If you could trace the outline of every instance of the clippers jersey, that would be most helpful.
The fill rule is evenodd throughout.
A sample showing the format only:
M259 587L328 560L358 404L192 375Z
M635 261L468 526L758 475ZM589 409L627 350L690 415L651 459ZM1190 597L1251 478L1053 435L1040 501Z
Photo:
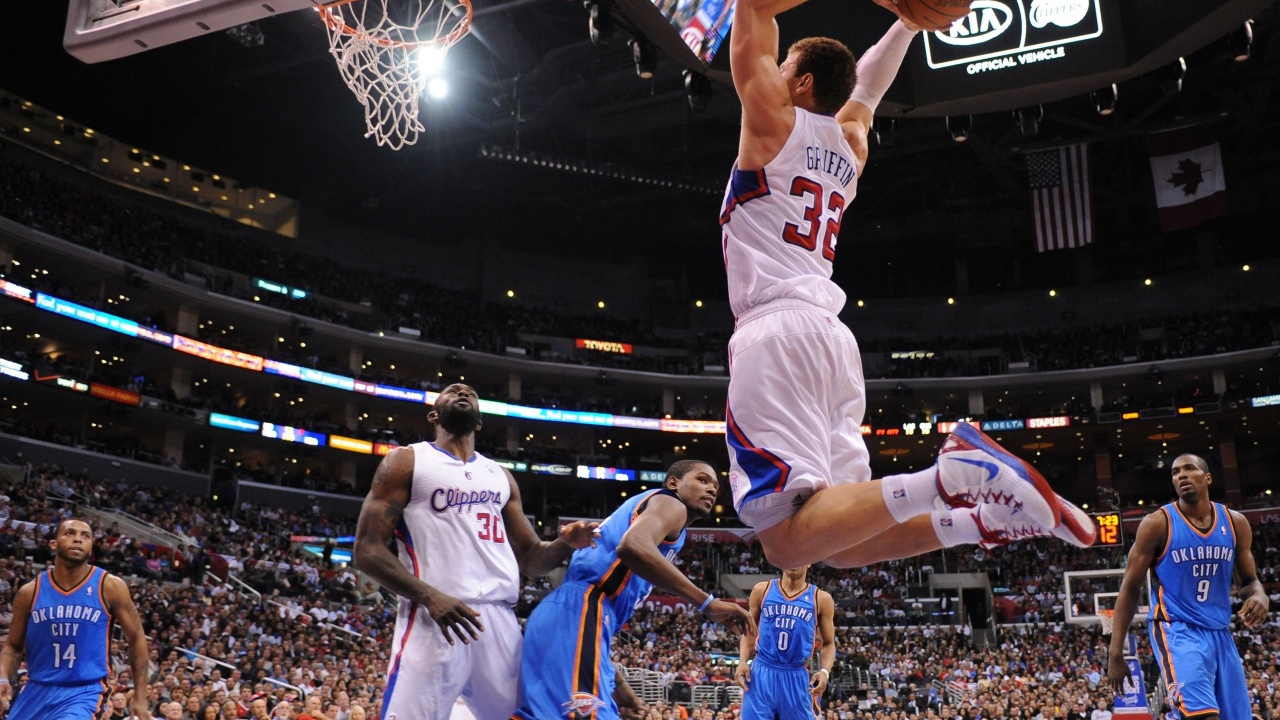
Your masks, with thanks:
M77 685L99 682L108 676L109 636L112 620L103 596L103 582L107 574L103 569L93 566L87 577L73 589L64 592L53 582L50 569L37 576L34 598L28 621L25 641L26 657L30 680L49 685Z
M752 308L782 298L801 299L837 315L845 303L846 295L831 279L836 242L844 209L856 193L857 170L853 151L836 119L795 108L795 124L780 153L760 170L739 170L735 164L727 189L720 217L730 302L735 317L740 317Z
M429 441L411 445L415 459L411 495L396 533L401 563L419 579L466 603L504 602L514 605L518 598L519 572L514 552L508 542L502 512L510 494L510 483L501 466L476 452L465 464ZM401 598L401 613L405 612L411 602ZM420 554L414 548L426 548L427 552Z
M813 653L817 615L816 608L816 588L811 582L795 598L788 598L782 588L780 580L771 580L760 608L756 653L758 658L775 665L788 666L803 666Z
M565 578L565 583L586 583L599 587L605 595L604 603L612 613L615 628L619 628L627 622L636 607L646 599L652 589L651 583L636 575L617 558L617 548L623 536L651 498L659 493L677 497L666 488L648 491L628 500L600 524L595 546L577 550L572 557ZM659 544L658 549L669 561L674 559L685 542L686 531L682 530L677 540Z
M1234 527L1228 511L1222 504L1213 503L1214 521L1207 533L1202 533L1191 524L1174 502L1161 507L1167 518L1168 534L1165 548L1153 567L1154 581L1151 586L1150 619L1163 622L1181 622L1209 629L1227 629L1231 618L1230 592L1233 580L1236 540Z

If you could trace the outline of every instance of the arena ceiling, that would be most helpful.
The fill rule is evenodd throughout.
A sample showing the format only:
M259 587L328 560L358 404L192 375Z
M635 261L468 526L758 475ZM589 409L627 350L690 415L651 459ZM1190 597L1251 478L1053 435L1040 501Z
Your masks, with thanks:
M123 59L89 66L69 56L60 46L66 8L59 2L26 2L9 7L15 21L0 87L121 140L302 199L305 223L337 217L410 235L469 239L479 233L500 244L603 258L642 256L660 265L676 263L715 286L722 283L718 243L699 241L716 235L717 190L735 155L740 110L731 87L718 82L704 112L689 110L680 65L663 57L651 82L637 79L623 32L603 51L590 45L582 3L563 0L477 0L475 30L449 57L452 91L447 101L424 104L427 131L418 144L396 154L364 138L362 111L337 74L316 13L299 12L259 22L262 43L249 46L223 32ZM940 117L918 118L901 102L885 106L903 118L873 146L871 174L852 210L859 243L877 255L842 281L872 288L867 294L933 294L954 281L953 255L994 250L1026 256L1026 197L1021 150L1087 140L1127 149L1099 154L1099 215L1122 217L1142 234L1153 225L1154 211L1132 188L1141 178L1145 158L1126 150L1154 127L1227 114L1230 124L1224 150L1248 174L1274 181L1280 123L1273 90L1280 66L1280 52L1272 41L1275 11L1272 5L1256 16L1252 60L1232 63L1224 39L1190 25L1187 75L1181 94L1165 95L1150 74L1122 80L1116 113L1103 119L1084 94L1047 103L1038 136L1025 137L1006 109L975 114L969 143L954 143ZM699 192L525 166L482 157L481 145L538 152L567 161L613 162L624 169L686 179L707 189ZM868 2L851 11L847 0L813 0L782 23L784 40L821 29L833 12L857 29L849 42L856 51L870 45L889 21L888 13ZM921 271L913 289L878 270L907 251L937 253L936 269ZM1216 6L1262 5L1258 0L1218 0ZM1155 63L1163 50L1146 48L1141 56ZM722 79L726 51L711 69ZM1169 4L1134 0L1154 11Z

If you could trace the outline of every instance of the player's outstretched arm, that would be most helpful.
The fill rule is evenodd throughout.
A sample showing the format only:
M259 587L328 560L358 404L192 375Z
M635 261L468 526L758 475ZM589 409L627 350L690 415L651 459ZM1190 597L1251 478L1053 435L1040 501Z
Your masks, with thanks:
M895 78L914 37L921 28L899 19L889 30L878 43L866 51L859 60L856 67L856 82L850 99L836 115L837 120L847 131L862 141L852 143L860 175L865 164L868 152L867 137L871 129L876 108Z
M1252 554L1252 530L1249 521L1240 513L1228 510L1235 531L1236 541L1236 558L1234 572L1239 596L1242 600L1243 604L1238 614L1247 627L1256 628L1265 620L1268 613L1270 600L1257 574L1255 560Z
M503 509L503 520L507 535L521 571L527 576L534 577L546 575L556 568L576 550L595 545L594 533L599 524L580 520L561 527L557 539L553 541L540 541L532 525L524 513L520 491L514 477L504 469L508 478L510 489L509 499Z
M747 612L736 604L714 599L713 595L698 588L657 549L664 539L677 537L687 522L688 512L684 504L670 495L656 494L648 499L644 510L633 522L620 541L617 550L618 558L633 572L659 588L688 600L713 619L741 631L755 632L755 626Z
M31 581L22 586L14 598L12 605L12 618L9 628L9 632L0 651L0 700L8 701L13 697L12 685L17 670L25 655L25 638L26 628L34 600L35 581Z
M836 658L836 645L834 623L835 603L832 595L826 591L819 590L816 594L818 632L822 642L820 654L820 670L816 671L811 680L811 693L820 698L824 693L830 678L830 673Z
M775 17L778 13L800 4L804 0L738 0L735 12L734 26L730 38L730 60L733 82L743 108L738 164L740 170L756 170L762 168L780 152L794 125L795 113L789 93L778 66L779 31Z
M743 633L740 639L739 663L734 673L735 681L744 691L748 689L750 681L751 667L749 662L754 656L758 639L758 627L762 603L769 586L769 582L761 582L754 586L750 595L748 611L757 631Z
M467 645L469 638L476 641L483 630L478 613L461 601L440 591L416 578L400 561L390 548L396 537L397 529L410 498L414 466L414 450L408 446L392 450L379 464L359 516L353 553L353 564L382 585L398 595L425 607L451 645L457 638ZM429 549L419 548L420 553Z
M1109 648L1107 678L1116 693L1124 693L1123 683L1129 676L1129 669L1124 659L1125 640L1137 608L1142 582L1166 544L1169 532L1167 516L1160 510L1145 517L1141 522L1133 545L1127 557L1125 571L1114 609L1112 635Z
M146 637L141 618L126 583L119 577L112 575L105 575L103 588L104 596L111 614L121 629L126 643L128 662L134 681L134 693L131 705L131 714L140 720L150 720L149 693L150 670L149 665L150 654Z

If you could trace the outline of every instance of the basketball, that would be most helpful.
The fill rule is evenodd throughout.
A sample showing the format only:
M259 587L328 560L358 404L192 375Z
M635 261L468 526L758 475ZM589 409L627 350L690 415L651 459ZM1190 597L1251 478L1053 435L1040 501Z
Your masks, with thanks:
M897 0L898 13L906 20L919 25L928 30L941 30L949 27L951 23L969 14L972 0Z

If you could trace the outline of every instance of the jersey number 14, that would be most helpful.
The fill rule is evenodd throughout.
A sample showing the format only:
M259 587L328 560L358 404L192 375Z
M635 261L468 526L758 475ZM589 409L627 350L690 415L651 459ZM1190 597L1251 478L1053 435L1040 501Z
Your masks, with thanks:
M65 666L68 669L73 669L76 658L75 643L68 643L64 651L60 643L52 643L54 651L53 656L54 669L59 669Z

